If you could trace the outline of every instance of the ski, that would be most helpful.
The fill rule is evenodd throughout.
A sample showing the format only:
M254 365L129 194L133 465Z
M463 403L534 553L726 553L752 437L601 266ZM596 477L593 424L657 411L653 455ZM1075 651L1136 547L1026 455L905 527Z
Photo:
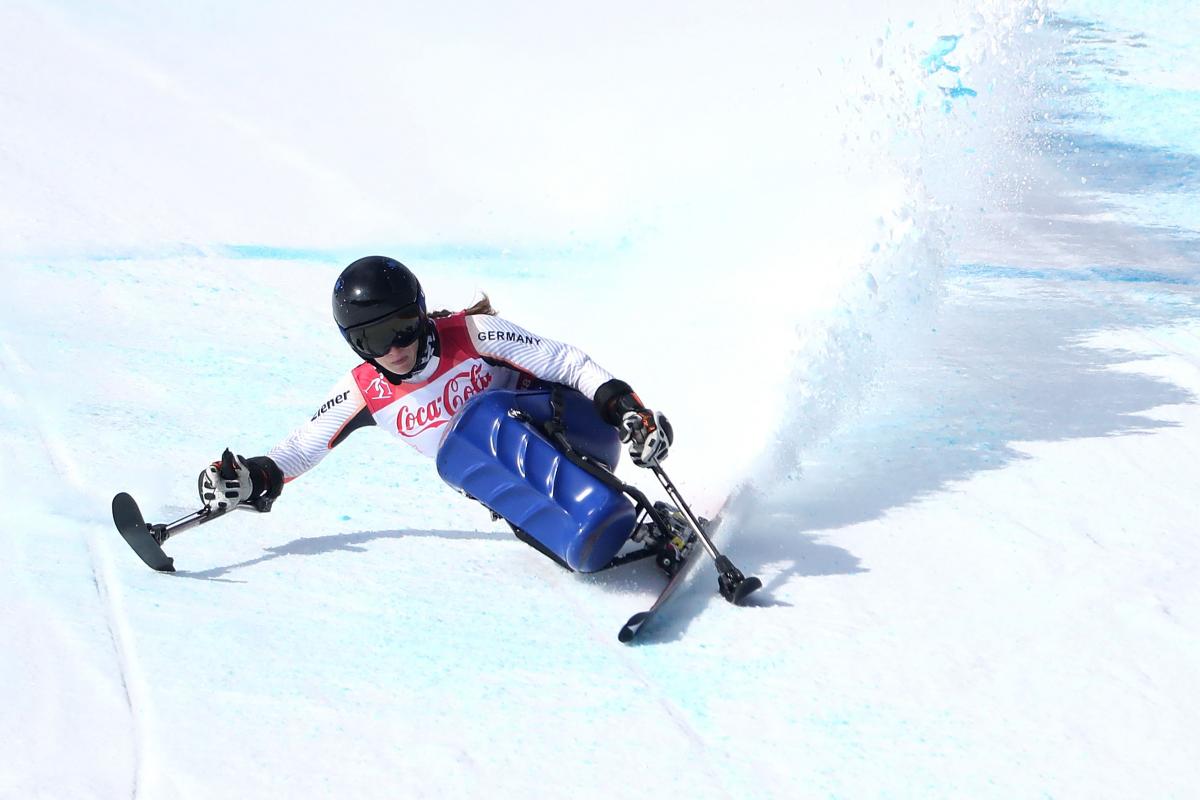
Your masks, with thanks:
M619 641L628 644L635 639L646 624L650 622L684 582L694 563L705 560L694 551L697 543L693 541L690 545L688 556L678 568L648 610L636 613L623 625L618 634ZM718 587L723 597L736 605L741 605L747 597L762 586L761 581L756 577L746 578L722 555L716 562L719 570Z
M654 617L659 610L682 584L687 575L698 560L695 553L691 553L677 569L675 573L661 591L649 609L636 613L623 625L618 634L619 641L623 643L629 643L634 640L644 625Z
M166 555L159 542L153 534L151 526L146 523L136 501L127 493L121 492L114 497L112 503L112 513L114 522L119 532L125 541L147 566L159 572L174 572L173 559Z

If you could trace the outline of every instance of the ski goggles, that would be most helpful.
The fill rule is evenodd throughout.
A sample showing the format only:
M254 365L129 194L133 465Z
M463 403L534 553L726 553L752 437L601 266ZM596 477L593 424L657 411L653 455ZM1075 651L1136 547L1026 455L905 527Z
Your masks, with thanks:
M425 327L425 319L416 305L404 309L389 317L359 326L341 329L343 336L354 350L367 357L380 357L387 354L393 347L407 347L419 339Z

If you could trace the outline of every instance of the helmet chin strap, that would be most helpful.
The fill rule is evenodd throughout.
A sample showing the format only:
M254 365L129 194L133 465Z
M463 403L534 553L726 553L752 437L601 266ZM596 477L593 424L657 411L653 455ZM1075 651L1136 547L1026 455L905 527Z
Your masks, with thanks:
M440 345L434 325L429 324L427 335L419 347L415 363L411 370L403 374L393 373L382 366L374 359L368 360L392 385L397 385L422 373L431 363L435 364L440 354Z

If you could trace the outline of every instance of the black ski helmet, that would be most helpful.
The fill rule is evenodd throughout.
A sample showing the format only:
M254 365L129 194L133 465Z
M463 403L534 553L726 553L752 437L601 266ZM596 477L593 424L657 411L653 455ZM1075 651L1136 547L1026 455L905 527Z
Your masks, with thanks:
M428 334L428 319L424 295L417 277L400 262L386 256L370 256L356 260L345 268L335 283L332 298L333 315L340 331L355 352L366 361L374 363L374 359L385 354L393 346L405 346L415 341L421 342L417 363L425 363Z

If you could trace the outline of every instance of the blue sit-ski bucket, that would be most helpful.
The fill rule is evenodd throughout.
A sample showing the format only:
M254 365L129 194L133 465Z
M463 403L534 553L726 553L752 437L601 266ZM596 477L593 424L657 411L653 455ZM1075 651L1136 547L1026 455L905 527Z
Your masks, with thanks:
M636 521L636 508L626 496L569 460L549 441L536 424L552 418L550 389L523 391L492 390L474 397L456 414L444 436L436 458L439 475L450 485L474 498L529 535L577 572L594 572L609 563L633 531ZM600 418L591 402L577 391L561 390L566 436L576 450L610 467L615 467L621 449L617 431ZM517 408L527 419L515 418L508 412Z

